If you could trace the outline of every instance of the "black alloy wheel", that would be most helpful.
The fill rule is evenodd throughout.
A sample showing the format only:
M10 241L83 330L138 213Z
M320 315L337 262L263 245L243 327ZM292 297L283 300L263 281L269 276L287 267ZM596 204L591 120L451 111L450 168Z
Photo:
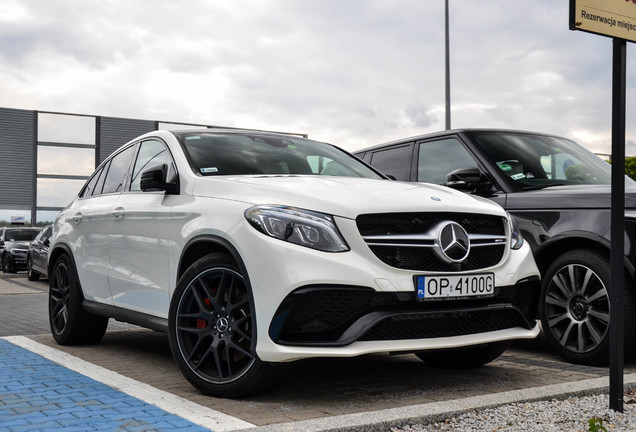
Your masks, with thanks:
M573 363L591 365L599 365L606 364L609 358L610 299L609 295L610 265L608 257L597 250L574 250L563 254L555 260L544 276L540 304L540 315L543 331L548 342L554 350L567 360ZM633 352L634 316L634 294L632 284L624 284L625 354Z
M57 343L64 345L91 344L99 342L104 336L108 322L108 318L91 314L85 311L82 306L83 297L73 263L67 255L63 254L56 259L49 282L49 321L52 334Z
M169 335L172 352L184 376L197 388L206 393L222 397L236 397L263 391L275 384L277 376L272 366L258 359L254 352L255 322L246 282L233 260L222 254L211 254L197 261L181 278L172 300L169 321Z
M50 325L54 336L63 334L68 322L68 313L70 298L69 276L66 262L56 263L50 283L49 298L49 311Z

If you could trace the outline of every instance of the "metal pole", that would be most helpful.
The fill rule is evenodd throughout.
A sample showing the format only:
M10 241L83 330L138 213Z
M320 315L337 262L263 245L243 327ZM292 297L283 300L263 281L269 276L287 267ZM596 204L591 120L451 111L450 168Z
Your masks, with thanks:
M449 26L449 0L445 0L445 129L447 130L451 129L451 113L450 90L450 63Z
M625 40L613 38L612 100L612 132L611 209L610 302L610 409L619 412L623 412L624 372L624 312L622 303L624 287L624 236L625 152L626 60L626 44Z

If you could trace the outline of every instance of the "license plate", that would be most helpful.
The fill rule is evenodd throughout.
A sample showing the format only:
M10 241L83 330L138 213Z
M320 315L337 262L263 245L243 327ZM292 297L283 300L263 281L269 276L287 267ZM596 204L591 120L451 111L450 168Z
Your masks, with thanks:
M451 275L415 276L416 296L418 300L445 299L451 299L473 297L492 296L494 293L494 273L488 273L484 274L460 275Z

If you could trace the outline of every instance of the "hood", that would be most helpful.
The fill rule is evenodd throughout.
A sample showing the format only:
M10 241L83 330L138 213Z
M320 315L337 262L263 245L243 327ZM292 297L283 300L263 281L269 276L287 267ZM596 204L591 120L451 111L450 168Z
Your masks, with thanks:
M198 179L194 187L194 195L239 201L254 205L265 204L291 206L353 219L361 214L374 213L448 211L505 215L504 211L499 205L441 186L372 179L343 177L307 176L238 176L234 177L203 177Z
M532 190L513 193L508 194L506 207L510 210L516 209L537 208L537 202L542 209L560 209L565 208L588 209L609 209L611 206L611 185L578 185L576 186L555 186L537 190ZM625 187L625 209L636 209L636 187Z

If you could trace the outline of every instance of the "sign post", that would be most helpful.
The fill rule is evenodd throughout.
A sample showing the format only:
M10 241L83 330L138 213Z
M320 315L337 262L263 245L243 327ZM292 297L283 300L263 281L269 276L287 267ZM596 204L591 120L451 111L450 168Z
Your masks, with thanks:
M625 157L626 53L626 41L636 42L636 2L628 0L570 0L570 30L580 30L613 38L612 89L612 167L611 218L610 285L609 289L610 299L610 390L609 394L610 406L614 411L623 412L624 372L624 311L623 307L624 283L624 229Z

